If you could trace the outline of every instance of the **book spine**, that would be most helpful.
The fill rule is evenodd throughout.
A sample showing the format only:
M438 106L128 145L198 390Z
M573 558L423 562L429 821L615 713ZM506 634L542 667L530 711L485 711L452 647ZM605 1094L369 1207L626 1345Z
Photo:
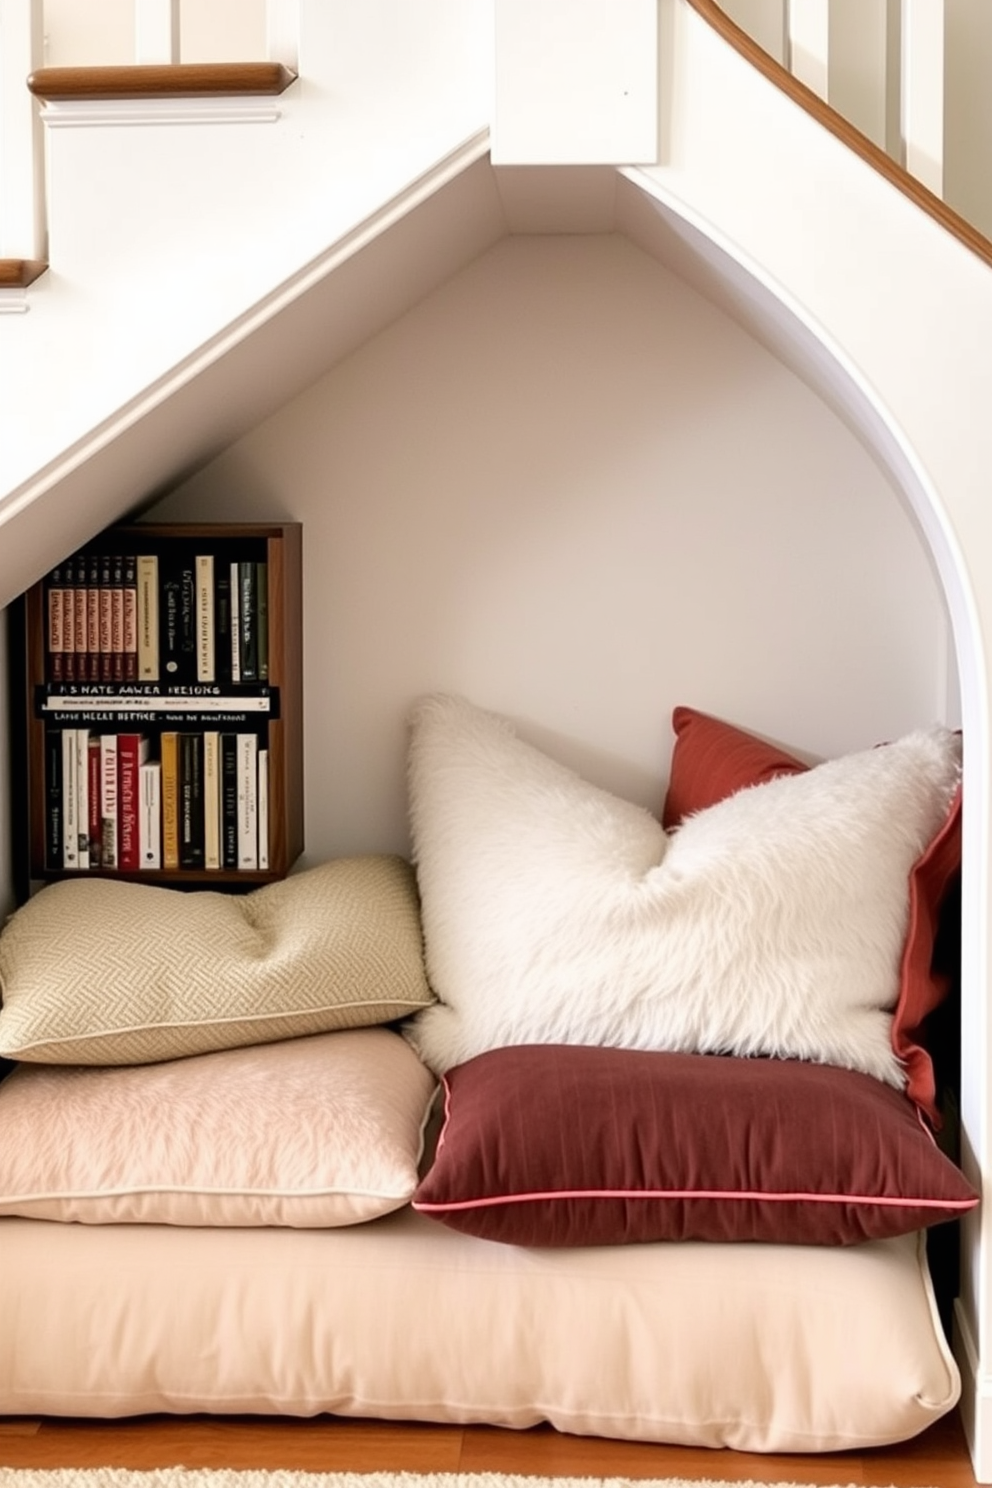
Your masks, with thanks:
M87 656L88 680L95 682L100 681L101 665L100 615L100 560L98 554L90 554L85 557L86 578Z
M268 871L270 864L269 831L269 750L260 748L258 752L257 779L257 797L258 801L257 822L258 852L258 869Z
M231 638L231 578L229 561L218 558L215 564L215 676L218 683L225 685L231 682L232 643Z
M118 784L117 734L101 734L100 739L101 761L100 770L101 855L102 867L115 870L118 866L118 838L117 806Z
M57 729L45 729L46 848L45 857L47 869L58 870L63 867L63 760L62 731Z
M139 840L140 866L142 870L154 870L161 867L161 765L159 760L147 760L140 765L139 778L140 803L139 816Z
M124 561L122 555L112 555L110 561L111 568L110 577L111 682L120 683L124 681L124 630L125 626L124 605Z
M238 733L237 737L237 817L238 869L243 870L256 870L258 866L257 810L257 761L258 745L257 736L252 733Z
M197 681L201 683L212 683L216 678L215 648L215 618L214 559L212 554L198 554L195 561L196 575L196 635Z
M192 869L204 867L203 773L202 734L185 732L179 734L180 822L180 868Z
M138 677L138 618L137 595L137 560L135 555L125 555L123 559L122 573L123 625L123 681L134 682ZM155 646L157 653L157 636Z
M99 622L100 682L110 683L114 680L113 657L114 626L113 621L113 565L109 553L99 558Z
M197 681L196 590L195 562L186 552L178 551L159 556L160 587L159 592L159 639L165 680L172 684L186 685Z
M242 652L241 623L241 592L239 563L233 560L229 565L230 608L229 613L230 647L230 676L232 684L239 684L242 680L241 658Z
M162 820L162 863L166 870L179 869L179 787L178 736L175 731L167 730L160 737Z
M137 674L141 681L158 681L160 672L158 564L157 555L144 554L137 557L136 562Z
M268 563L263 561L256 564L257 625L258 645L258 681L267 682L269 675L269 615L268 592Z
M240 680L245 683L258 681L258 635L257 564L251 561L242 561L238 563L239 577L240 670Z
M61 567L56 567L49 575L46 581L47 642L47 675L54 682L62 682L65 678L65 660L64 603L65 594Z
M232 870L238 868L238 777L237 734L224 732L220 736L221 789L221 863L224 870Z
M62 866L70 871L79 868L79 831L76 751L76 729L63 729L61 733L62 751L63 823L63 851Z
M137 871L140 867L139 802L140 780L140 767L147 756L148 740L139 735L129 733L118 735L118 787L119 867L121 871Z
M88 804L88 840L89 868L94 869L102 867L101 767L101 744L99 735L90 735L87 748Z
M220 738L218 730L208 729L203 733L203 807L204 829L204 868L218 871L221 866L221 800L220 777Z
M90 866L89 758L89 729L77 728L75 732L76 754L75 768L76 772L77 824L78 849L77 858L77 867L82 870L89 870Z
M89 681L88 624L86 570L85 557L78 555L72 565L73 623L73 646L76 681Z

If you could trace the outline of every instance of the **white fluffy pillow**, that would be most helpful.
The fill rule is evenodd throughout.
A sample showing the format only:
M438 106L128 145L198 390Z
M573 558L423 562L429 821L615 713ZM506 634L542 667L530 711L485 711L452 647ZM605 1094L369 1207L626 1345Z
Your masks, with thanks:
M649 813L600 790L518 738L506 722L456 697L424 699L414 714L409 767L411 818L429 978L440 1003L410 1019L409 1036L425 1061L439 1072L491 1048L524 1043L578 1043L649 1049L798 1057L860 1070L900 1087L904 1077L889 1040L907 920L909 871L945 816L960 774L960 740L939 726L742 792L691 818L669 837Z

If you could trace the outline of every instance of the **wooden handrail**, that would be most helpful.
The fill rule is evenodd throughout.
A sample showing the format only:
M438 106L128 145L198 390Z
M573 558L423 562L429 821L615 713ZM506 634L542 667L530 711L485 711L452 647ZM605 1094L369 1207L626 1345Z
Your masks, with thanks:
M912 201L987 263L992 265L992 241L910 174L883 150L771 56L725 13L716 0L686 0L690 6L751 64Z
M0 288L25 288L47 270L48 264L42 261L11 258L0 258Z
M242 95L271 96L282 92L296 79L296 74L279 62L265 62L163 64L41 68L31 74L27 82L31 93L43 101L170 98Z

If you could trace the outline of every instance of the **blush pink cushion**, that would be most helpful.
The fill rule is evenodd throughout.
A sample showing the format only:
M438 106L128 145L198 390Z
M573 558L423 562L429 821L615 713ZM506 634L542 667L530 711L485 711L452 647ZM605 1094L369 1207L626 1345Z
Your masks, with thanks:
M908 882L909 920L901 963L899 993L891 1024L891 1043L906 1072L906 1092L935 1125L939 1125L933 1063L924 1043L924 1022L948 994L950 978L934 964L934 948L943 904L961 866L961 792L959 788L938 831L913 866ZM782 775L802 773L808 766L782 749L728 723L682 705L673 711L675 742L662 820L667 830L675 829L684 817L707 808L738 791Z
M414 1209L478 1237L529 1246L605 1245L649 1241L756 1241L795 1244L849 1244L907 1233L957 1216L977 1204L977 1194L937 1145L907 1097L870 1076L831 1066L788 1060L653 1052L594 1047L526 1045L491 1051L447 1072L445 1118L433 1163L414 1195Z
M321 1227L347 1225L385 1214L408 1202L415 1186L425 1124L436 1082L396 1031L377 1028L336 1032L139 1067L19 1066L0 1085L0 1214L83 1223Z

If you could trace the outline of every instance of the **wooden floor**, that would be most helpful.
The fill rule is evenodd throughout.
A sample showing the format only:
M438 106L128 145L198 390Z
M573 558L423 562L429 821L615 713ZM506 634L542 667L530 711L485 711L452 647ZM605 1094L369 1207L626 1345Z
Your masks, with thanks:
M113 1421L0 1420L0 1466L85 1467L112 1465L139 1469L166 1466L297 1469L314 1472L350 1471L495 1472L557 1476L673 1477L872 1486L876 1488L974 1488L975 1481L959 1420L953 1414L911 1442L897 1447L823 1456L770 1456L613 1442L564 1436L544 1427L522 1432L482 1427L462 1428L364 1422L320 1417L311 1420L247 1417L150 1417Z

